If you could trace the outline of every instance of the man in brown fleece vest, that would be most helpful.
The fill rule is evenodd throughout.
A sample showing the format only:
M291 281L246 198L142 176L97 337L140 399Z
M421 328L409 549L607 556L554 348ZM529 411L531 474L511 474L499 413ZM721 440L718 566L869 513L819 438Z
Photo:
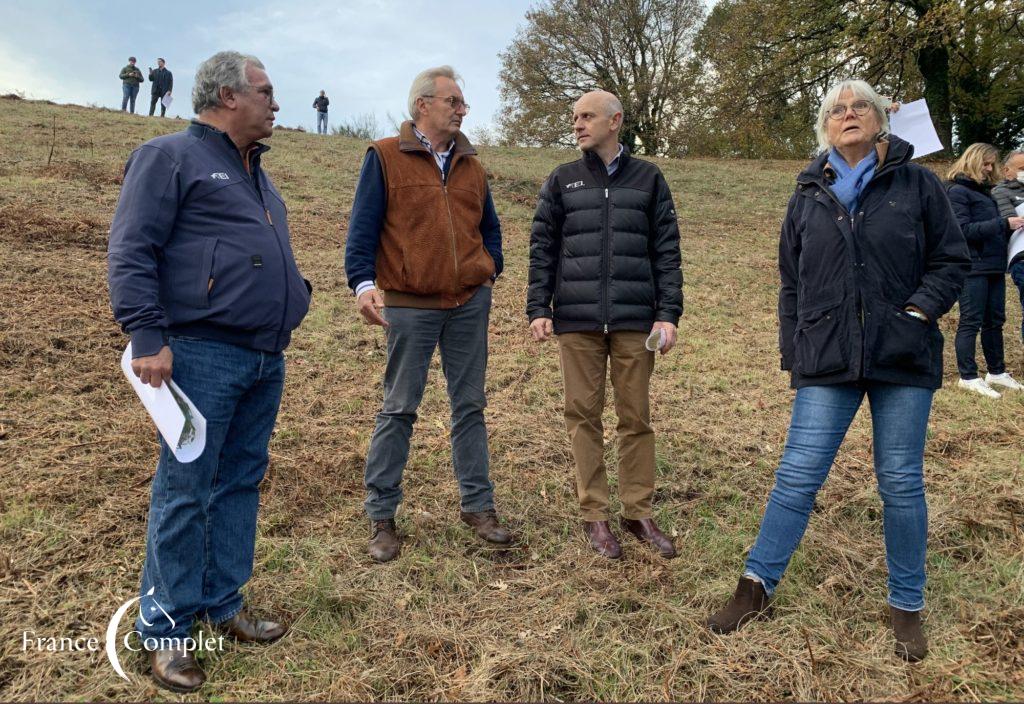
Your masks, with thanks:
M409 450L409 443L434 349L439 347L451 405L451 440L454 469L461 493L461 518L483 539L500 545L512 542L509 532L499 524L494 507L484 412L488 325L492 285L502 267L500 226L482 167L471 144L459 129L468 109L453 68L446 66L424 70L414 81L409 96L410 120L402 124L399 136L375 141L367 151L356 192L346 246L346 272L361 314L368 324L382 325L386 329L388 357L385 371L383 408L378 414L365 465L366 509L371 523L370 556L381 563L396 558L401 547L394 517L402 498L401 481Z

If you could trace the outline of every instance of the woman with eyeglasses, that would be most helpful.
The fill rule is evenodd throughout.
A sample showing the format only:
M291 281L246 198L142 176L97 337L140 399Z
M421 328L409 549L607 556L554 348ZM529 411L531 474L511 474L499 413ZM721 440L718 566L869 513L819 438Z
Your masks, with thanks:
M992 195L992 188L998 181L996 169L999 153L993 145L976 142L967 147L961 157L948 169L948 195L968 244L972 265L959 300L959 320L955 341L957 363L960 376L957 387L997 400L1001 395L997 389L1019 391L1024 389L1005 369L1002 327L1005 322L1005 274L1007 270L1007 243L1012 232L1024 224L1024 217L1002 215ZM980 378L975 355L979 330L987 370L985 378Z
M710 628L720 634L734 631L753 618L771 616L771 598L804 534L818 490L824 482L848 428L866 396L871 408L875 473L883 507L883 526L888 572L888 598L897 654L910 661L921 660L928 650L919 615L924 606L927 515L923 478L923 450L933 391L941 386L943 339L936 322L956 300L970 265L966 245L938 177L912 162L913 146L888 133L888 102L864 81L848 80L831 87L819 109L815 128L821 154L800 174L782 226L779 253L781 281L779 308L782 369L790 371L795 397L787 440L755 544L731 600L707 620Z

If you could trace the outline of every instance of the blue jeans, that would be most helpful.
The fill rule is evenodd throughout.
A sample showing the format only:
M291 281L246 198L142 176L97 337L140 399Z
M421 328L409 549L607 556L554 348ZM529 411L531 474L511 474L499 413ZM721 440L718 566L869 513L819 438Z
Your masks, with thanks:
M135 104L137 96L139 92L139 85L123 82L122 86L123 90L123 96L121 110L126 111L130 103L130 110L134 115L135 111Z
M258 487L268 465L268 443L274 426L284 384L284 354L265 353L215 341L172 337L169 342L173 355L173 378L207 420L207 435L204 453L192 463L179 464L162 438L160 457L152 487L145 565L142 573L140 615L136 627L144 637L187 637L196 617L216 623L229 619L242 608L241 588L252 574L259 492ZM154 586L154 596L144 596Z
M959 312L960 316L955 338L955 348L959 374L962 379L969 380L978 378L978 368L975 356L977 339L979 331L988 373L995 375L1005 373L1004 350L1002 328L1005 321L1005 274L993 274L971 275L966 277L959 301Z
M328 113L324 111L317 111L317 134L328 134Z
M1018 289L1022 311L1024 311L1024 259L1020 259L1011 266L1009 271L1011 279ZM1023 343L1024 341L1024 320L1022 320L1021 331L1021 337Z
M439 346L451 409L450 438L454 471L459 485L462 511L475 512L493 509L493 486L489 478L489 458L487 432L484 419L488 324L492 289L483 285L465 305L450 309L427 309L386 307L388 357L385 371L383 408L378 415L366 461L364 479L367 495L364 506L372 521L393 518L402 499L401 481L408 458L411 434L425 387L431 358L435 348Z
M924 609L925 559L927 533L927 513L923 476L923 451L933 393L930 389L874 382L807 387L797 390L786 444L757 540L745 564L745 575L760 579L768 595L774 592L805 531L817 492L827 477L837 451L866 393L871 406L875 471L883 504L883 524L888 572L889 604L910 612Z

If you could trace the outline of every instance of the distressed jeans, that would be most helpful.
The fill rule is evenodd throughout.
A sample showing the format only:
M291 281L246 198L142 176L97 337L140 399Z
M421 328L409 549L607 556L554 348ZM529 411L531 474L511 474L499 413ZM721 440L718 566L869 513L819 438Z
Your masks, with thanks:
M485 377L488 356L487 339L492 290L482 285L466 304L452 309L385 308L388 357L385 370L383 406L377 417L366 460L364 479L367 495L364 506L371 521L393 518L403 497L401 484L418 407L422 399L434 350L439 347L451 410L450 439L454 471L459 485L462 511L478 512L494 508L493 485L489 478L489 454L484 412L486 406Z
M252 574L260 484L268 464L268 444L278 411L284 383L284 354L261 352L221 342L172 336L169 342L173 355L173 379L207 420L206 446L201 456L187 465L177 461L162 438L160 457L152 486L145 563L142 576L140 614L135 626L143 637L187 637L196 617L219 623L232 617L243 607L240 590Z
M866 393L871 406L875 471L883 506L883 528L888 572L889 604L903 610L914 611L924 609L925 559L927 532L927 512L923 475L923 454L928 420L933 393L931 389L875 382L806 387L797 390L786 444L757 539L746 561L745 575L761 581L768 595L775 590L806 529L817 492L824 483L839 448Z

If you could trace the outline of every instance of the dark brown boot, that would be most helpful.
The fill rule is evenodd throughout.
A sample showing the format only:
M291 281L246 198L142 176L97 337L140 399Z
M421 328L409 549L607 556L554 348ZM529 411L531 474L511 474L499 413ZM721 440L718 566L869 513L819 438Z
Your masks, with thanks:
M622 554L621 547L615 535L611 532L608 521L584 521L584 529L589 539L590 545L597 553L604 557L611 559L620 559Z
M760 617L768 618L772 617L772 608L769 603L769 598L761 583L746 577L741 577L734 594L724 608L716 612L707 619L707 625L712 631L722 634L727 634L736 630L752 619Z
M151 650L148 654L152 677L159 686L178 693L188 693L199 689L204 683L206 679L205 673L196 660L192 652L179 650Z
M287 626L276 622L254 619L243 609L230 619L216 624L216 628L227 635L231 636L237 641L263 644L272 642L278 639L287 632Z
M472 527L479 538L489 542L501 545L509 545L512 541L512 536L508 530L501 526L494 510L471 513L460 512L460 517L463 522Z
M928 651L927 642L922 628L920 611L905 611L896 607L890 606L891 625L896 639L895 650L896 654L909 662L917 662L924 659Z
M621 518L621 526L640 540L649 544L664 558L669 559L676 557L677 553L673 543L658 527L652 518L636 519Z
M383 563L394 559L399 553L401 545L394 519L384 519L386 520L371 521L371 537L369 543L369 554L375 561Z

